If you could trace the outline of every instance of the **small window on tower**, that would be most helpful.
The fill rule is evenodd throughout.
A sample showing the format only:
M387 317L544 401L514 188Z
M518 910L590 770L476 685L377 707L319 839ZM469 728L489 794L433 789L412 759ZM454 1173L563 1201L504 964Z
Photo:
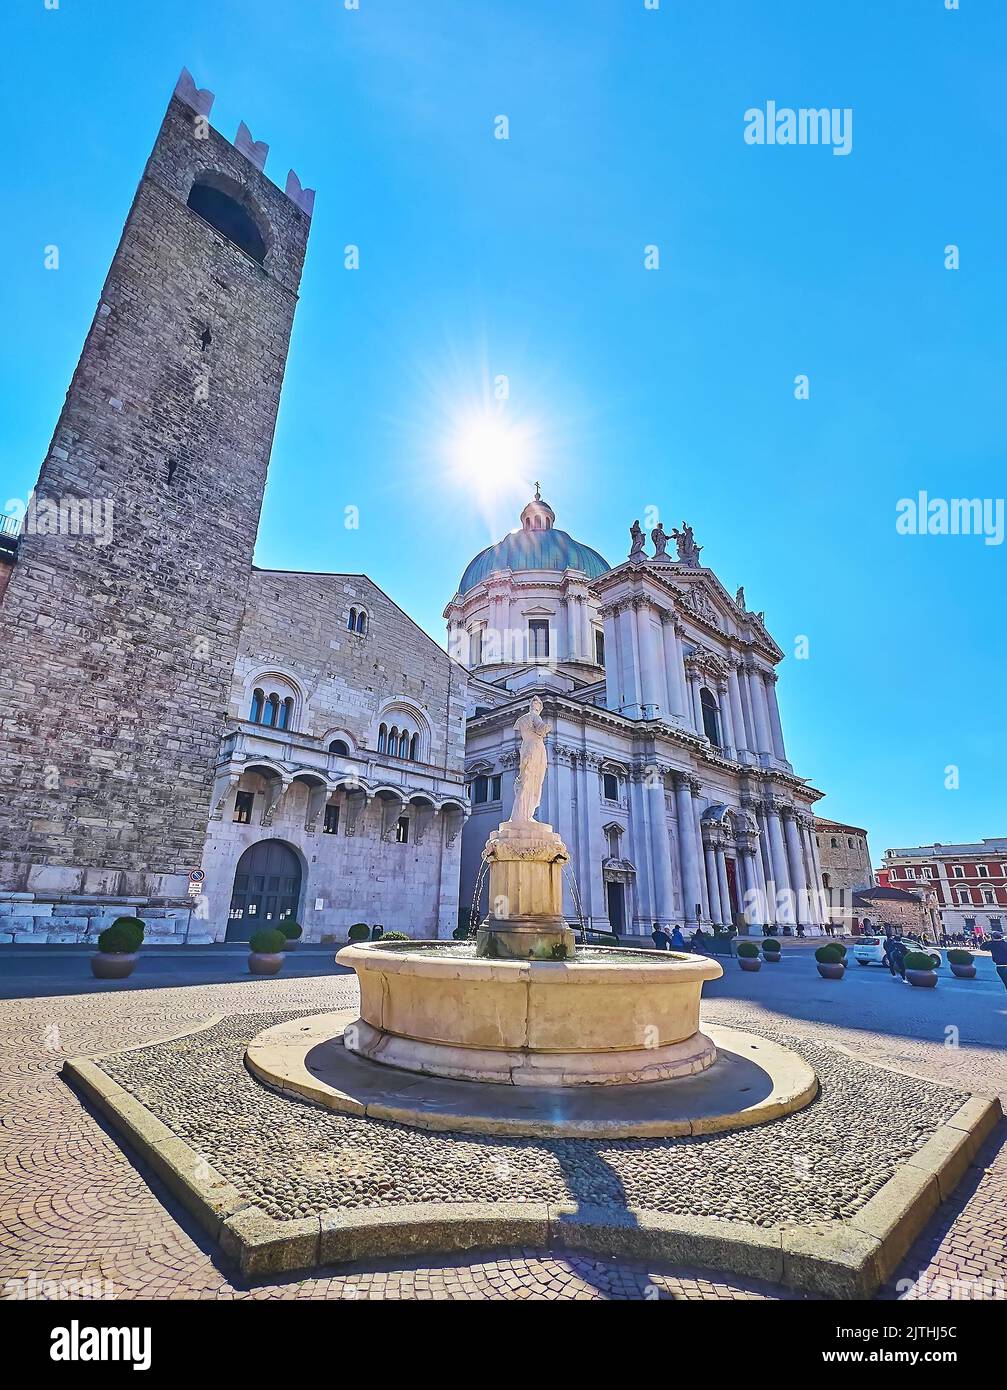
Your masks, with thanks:
M403 816L398 819L396 830L396 842L402 844L407 843L409 836L409 820L407 816Z
M190 209L257 263L263 264L266 252L265 242L255 222L248 212L237 200L221 190L206 183L195 182L190 190L187 202Z
M595 652L596 664L603 667L605 663L605 649L604 632L601 630L595 630Z
M604 792L604 799L611 801L617 801L619 797L619 790L618 779L616 775L611 773L605 773L603 778Z
M339 819L339 806L335 804L327 804L324 811L323 833L334 835L338 833Z
M233 821L240 824L250 824L254 800L254 793L250 791L238 791L236 795Z

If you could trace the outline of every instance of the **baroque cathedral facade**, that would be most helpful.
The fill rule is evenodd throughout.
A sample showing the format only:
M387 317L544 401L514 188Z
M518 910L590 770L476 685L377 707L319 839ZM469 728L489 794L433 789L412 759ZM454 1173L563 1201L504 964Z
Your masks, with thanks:
M183 72L146 165L20 534L0 544L0 942L88 941L124 911L144 917L150 942L245 940L255 927L297 917L308 940L339 939L359 920L419 937L446 936L469 917L486 837L510 811L517 758L513 724L537 692L553 727L541 817L560 833L573 856L564 908L571 922L629 933L649 932L652 924L793 923L820 930L823 919L811 807L820 794L794 773L786 755L775 690L780 651L762 622L703 565L689 527L675 533L679 558L669 557L660 525L651 556L636 525L630 559L614 566L560 529L537 488L517 531L474 557L447 608L447 652L365 575L260 570L252 557L314 199L291 170L283 191L264 174L266 150L242 125L233 144L208 125L212 96ZM86 523L101 508L101 538Z
M655 925L762 927L821 931L826 920L811 807L821 794L795 773L786 753L776 691L776 666L784 657L759 615L747 610L742 589L732 598L700 556L690 527L674 532L679 556L671 558L662 524L653 529L654 554L649 556L637 522L629 559L611 568L602 556L555 526L555 513L537 489L516 530L472 560L445 612L451 648L461 653L471 675L465 763L472 813L463 830L461 901L468 904L477 892L482 844L511 803L518 756L512 726L533 692L539 694L551 725L549 767L539 817L560 833L572 856L564 906L568 918L589 928L644 935Z

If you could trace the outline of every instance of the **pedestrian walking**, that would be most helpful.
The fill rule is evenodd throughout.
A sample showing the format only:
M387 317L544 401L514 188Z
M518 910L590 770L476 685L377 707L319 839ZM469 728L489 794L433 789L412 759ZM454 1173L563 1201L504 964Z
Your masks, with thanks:
M989 947L996 971L1006 989L1007 987L1007 942L1000 933L994 932L991 938Z

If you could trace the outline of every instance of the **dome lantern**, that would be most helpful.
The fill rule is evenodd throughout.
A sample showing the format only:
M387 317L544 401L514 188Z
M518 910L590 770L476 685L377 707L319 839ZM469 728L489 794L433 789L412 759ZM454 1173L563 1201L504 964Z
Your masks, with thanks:
M520 520L524 530L551 530L555 521L555 513L549 504L541 498L540 485L537 481L535 487L535 497L527 503L520 515Z

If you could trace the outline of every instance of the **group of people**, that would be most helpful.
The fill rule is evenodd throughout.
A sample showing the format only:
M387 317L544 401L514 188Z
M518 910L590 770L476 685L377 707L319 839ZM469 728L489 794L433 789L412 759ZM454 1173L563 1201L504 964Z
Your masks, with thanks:
M670 932L655 921L651 935L657 950L687 950L687 944L680 927L676 924Z

